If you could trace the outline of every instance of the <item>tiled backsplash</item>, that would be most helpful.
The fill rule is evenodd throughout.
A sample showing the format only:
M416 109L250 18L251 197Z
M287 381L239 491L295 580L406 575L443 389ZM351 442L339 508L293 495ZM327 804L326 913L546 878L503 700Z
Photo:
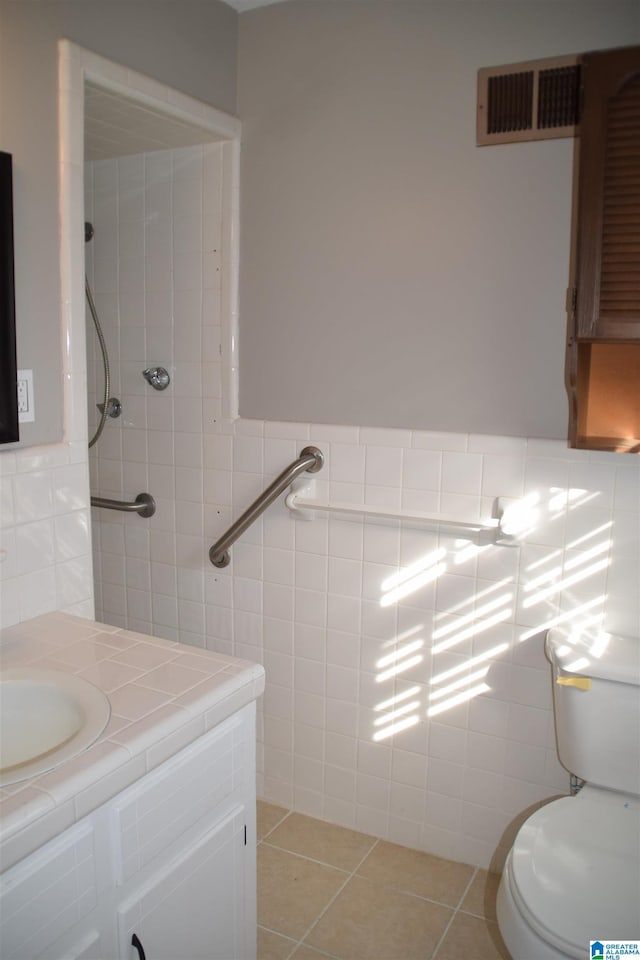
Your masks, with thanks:
M0 453L0 626L8 626L54 610L65 610L83 616L93 616L88 470L86 442L17 449Z

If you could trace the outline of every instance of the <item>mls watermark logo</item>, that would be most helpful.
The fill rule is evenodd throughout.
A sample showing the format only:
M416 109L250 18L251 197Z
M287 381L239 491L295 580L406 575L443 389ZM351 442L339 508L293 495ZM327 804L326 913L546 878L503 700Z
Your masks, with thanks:
M610 941L591 940L590 943L590 960L621 960L621 958L634 957L640 958L640 940Z

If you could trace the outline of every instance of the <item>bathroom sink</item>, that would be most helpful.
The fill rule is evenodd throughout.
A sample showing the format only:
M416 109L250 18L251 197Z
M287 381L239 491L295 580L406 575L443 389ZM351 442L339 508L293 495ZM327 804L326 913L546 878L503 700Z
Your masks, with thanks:
M105 694L98 688L84 679L60 671L29 668L3 670L0 674L0 787L37 776L57 767L89 747L105 729L110 716L110 703Z

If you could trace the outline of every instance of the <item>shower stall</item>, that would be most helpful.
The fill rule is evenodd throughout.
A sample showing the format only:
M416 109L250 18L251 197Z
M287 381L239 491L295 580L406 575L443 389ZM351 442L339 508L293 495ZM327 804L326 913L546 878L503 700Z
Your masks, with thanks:
M223 315L230 293L224 289L228 202L224 181L226 141L205 138L203 131L190 130L190 143L138 151L135 134L124 121L116 145L93 135L101 96L110 110L120 109L114 96L88 84L86 91L84 190L86 298L87 388L95 607L96 618L109 624L205 647L207 634L216 636L216 649L229 650L232 638L216 605L215 624L207 623L207 600L216 597L222 575L212 571L206 556L212 537L222 530L230 515L230 469L222 453L226 445L220 432L223 412ZM108 507L134 503L142 492L150 494L156 507L153 515ZM164 144L176 135L169 129Z

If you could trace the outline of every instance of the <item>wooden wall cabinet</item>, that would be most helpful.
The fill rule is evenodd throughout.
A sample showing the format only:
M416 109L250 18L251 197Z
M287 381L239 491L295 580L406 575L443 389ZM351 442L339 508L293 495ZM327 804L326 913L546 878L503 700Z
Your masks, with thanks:
M585 54L582 59L582 113L577 151L572 260L566 364L566 381L570 404L569 443L573 447L640 453L640 47L630 47Z

